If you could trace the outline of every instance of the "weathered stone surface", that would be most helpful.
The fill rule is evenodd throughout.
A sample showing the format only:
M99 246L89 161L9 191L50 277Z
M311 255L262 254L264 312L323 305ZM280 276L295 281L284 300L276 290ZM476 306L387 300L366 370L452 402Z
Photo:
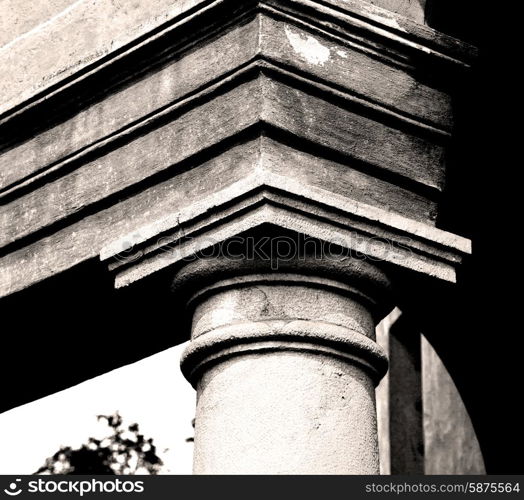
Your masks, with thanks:
M180 163L192 156L250 127L259 120L261 105L261 93L258 89L259 81L253 80L237 87L233 91L185 113L181 117L146 135L142 135L76 170L70 175L59 179L3 207L2 212L4 225L7 229L2 244L8 243L55 222L89 205L115 194L130 186L167 168ZM242 113L238 113L236 104L238 100L245 103ZM7 221L17 221L8 225Z
M380 468L380 475L391 475L391 457L390 424L390 393L389 389L390 385L390 376L389 370L381 380L376 388L377 424L379 446ZM392 325L400 315L400 311L397 307L379 323L376 328L376 343L387 353L389 353L389 331Z
M295 181L261 170L255 174L180 211L166 216L130 235L115 241L100 251L102 260L108 260L110 268L117 270L116 286L125 286L144 277L181 262L215 245L264 225L274 226L282 230L312 237L364 255L368 258L386 261L396 266L450 281L455 281L455 268L471 250L469 240L445 232L362 203L357 203L317 188L307 187ZM121 253L132 251L130 258L123 258Z
M147 7L139 2L124 4L99 0L88 2L77 0L48 23L42 24L29 36L17 38L8 49L0 52L0 67L10 68L10 73L0 80L0 92L4 97L0 110L0 115L25 100L61 81L111 53L114 53L137 38L169 21L185 14L202 0L148 0ZM108 30L104 23L100 23L100 19L112 19L112 29Z
M299 261L288 265L284 273L250 269L251 262L236 263L236 271L225 277L202 267L189 276L193 289L187 305L194 309L191 346L184 356L183 370L199 391L196 472L308 472L377 473L378 461L373 387L385 370L385 358L373 339L375 323L392 308L380 276L386 269L397 282L454 282L457 268L471 250L469 241L435 227L445 176L445 155L453 124L451 105L454 85L470 65L475 49L422 26L424 2L333 0L215 0L154 0L150 5L53 0L39 11L28 5L24 23L13 22L0 42L0 64L13 70L0 75L0 88L6 99L0 105L0 203L1 295L8 295L88 261L98 273L102 264L92 262L100 255L116 278L117 294L160 283L200 252L245 234L303 236L377 263L370 278L360 260L345 274L326 258L304 272ZM400 397L389 400L387 410L401 418L387 422L394 438L389 449L393 472L420 472L420 433L405 434L406 426L420 425L418 346L391 337L392 362L404 361L401 371L394 363L388 388ZM444 470L438 440L454 437L467 448L471 435L442 427L438 411L423 423L434 471L480 470L467 461ZM187 276L179 272L173 289L180 294ZM173 343L190 335L181 322ZM147 345L154 351L170 339ZM112 19L112 31L98 20ZM108 285L110 276L95 279Z
M120 202L98 207L95 213L87 214L63 228L56 231L2 257L0 264L2 271L0 275L2 293L6 295L17 291L92 258L97 257L101 249L118 237L123 237L142 226L153 222L167 213L175 213L187 204L209 195L211 190L220 189L238 180L238 176L246 175L256 160L258 149L258 143L252 141L247 148L233 148L230 155L205 162L196 170L188 170L173 178L158 184Z
M261 167L268 171L284 177L296 163L301 165L301 180L311 185L345 196L350 195L352 199L367 204L372 203L410 218L430 218L435 206L403 189L399 188L353 169L349 166L326 160L322 161L312 154L298 151L285 145L265 137L233 147L225 152L192 168L183 168L173 173L173 177L113 205L112 198L108 200L109 207L102 205L97 212L78 220L75 216L66 227L59 228L44 239L29 244L25 249L14 251L2 258L2 293L11 293L72 266L86 259L97 256L101 248L115 238L139 231L145 225L168 213L178 213L186 206L249 175ZM129 175L144 175L143 166L132 162L129 169ZM47 209L48 213L60 213L61 207L52 205ZM21 210L22 220L30 215ZM39 211L32 215L38 223ZM103 192L103 185L99 192L94 191L96 196ZM158 165L151 162L152 170ZM83 181L88 185L90 176ZM61 198L68 204L68 198ZM55 191L59 197L61 191Z
M450 97L444 76L468 65L471 49L394 14L363 3L331 0L322 5L301 0L236 3L224 0L207 6L199 2L180 2L157 17L162 1L154 5L145 22L137 6L116 14L119 41L166 18L163 27L113 54L120 42L114 42L103 63L85 66L87 59L79 58L77 64L40 83L41 97L16 94L16 86L9 86L17 105L7 99L1 125L6 139L0 157L1 186L2 266L8 271L3 293L10 293L96 255L107 241L103 228L115 227L115 236L134 231L154 219L145 213L129 219L143 209L142 201L165 188L150 187L199 164L239 142L263 134L287 146L267 153L268 169L306 183L434 225L444 177L444 154L451 124ZM12 45L0 57L16 57L27 44L36 50L22 52L39 60L32 77L54 66L45 58L37 58L40 43L68 30L82 17L85 6L81 2ZM106 44L107 32L99 40L92 36L84 48L71 41L71 53L85 54ZM421 69L433 65L444 73L437 78L421 78ZM161 214L164 208L162 195L157 206L145 212ZM96 16L114 7L94 5ZM220 20L225 13L230 14L227 24ZM183 208L169 201L174 212ZM84 67L68 80L59 80ZM19 82L27 91L29 82ZM8 87L10 75L3 75Z
M41 178L48 171L66 168L73 162L78 162L89 153L106 146L120 137L124 129L131 127L124 135L131 135L136 121L153 113L160 113L165 106L176 108L198 105L198 101L190 96L196 92L205 95L213 88L212 82L228 83L227 75L235 70L240 71L253 59L269 60L286 65L286 75L292 67L323 79L329 86L335 85L341 89L337 91L359 106L369 107L371 112L380 113L407 126L418 124L422 131L440 133L443 140L451 124L450 97L444 91L433 88L397 67L375 58L316 30L305 31L300 27L260 14L253 20L223 35L215 41L198 46L166 66L111 94L83 109L66 121L3 153L0 157L0 186L8 193ZM324 60L310 62L304 56L312 45L327 52ZM11 167L15 160L17 169Z
M176 294L187 299L193 312L191 343L183 355L182 369L198 391L195 436L194 472L208 474L227 473L378 474L378 453L375 414L374 385L383 372L385 358L374 341L374 327L379 318L371 311L379 298L369 294L372 288L389 287L387 277L367 262L349 260L331 263L334 279L325 277L329 262L310 259L288 262L274 272L264 260L251 262L252 275L242 269L247 263L224 258L195 261L183 268L175 279ZM198 276L202 290L194 283L193 276ZM364 285L365 277L372 283Z
M140 46L138 40L149 32L158 37L191 20L194 15L229 7L234 3L223 0L210 4L203 0L151 0L146 7L139 3L124 6L119 3L98 0L91 2L77 1L41 25L27 36L17 38L7 50L0 51L0 67L10 67L10 72L4 74L0 82L0 92L5 96L0 111L0 116L27 101L33 100L42 92L49 92L54 85L64 85L77 73L87 73L94 68L121 57L122 53L135 50ZM390 11L363 1L350 0L328 0L324 9L332 11L332 15L345 16L355 25L366 25L366 21L381 24L396 37L426 38L431 41L431 52L436 44L455 50L461 45L452 40ZM284 4L286 9L300 8L304 2L295 0ZM112 19L113 29L109 31L98 21L102 19ZM266 2L270 5L283 3L273 0Z
M0 0L0 8L2 15L0 18L0 49L9 43L13 43L20 36L28 37L37 30L42 29L42 24L54 22L58 16L62 16L77 3L75 0L37 0L30 2L21 2L18 0Z
M174 62L137 80L83 109L68 120L42 132L32 139L4 152L0 157L0 176L2 189L22 182L25 178L30 182L35 174L54 168L62 168L73 161L78 161L88 153L116 140L121 136L132 134L133 126L153 114L159 114L167 105L173 110L186 110L191 108L193 102L197 103L198 92L204 95L213 90L212 81L223 81L229 73L243 66L254 57L259 49L256 20L225 34L214 42L197 47ZM11 167L14 161L18 164L16 169Z
M357 102L360 97L369 105L375 104L392 112L425 123L431 124L438 129L449 130L452 121L449 95L435 82L431 84L405 69L415 62L408 59L401 61L393 61L388 53L379 49L372 50L364 44L360 44L343 32L331 33L314 25L301 23L293 17L284 18L260 15L260 48L262 56L283 65L300 70L302 75L308 74L316 77L351 94Z
M206 474L257 474L261 473L282 474L376 474L378 470L378 455L376 449L376 429L373 424L374 404L373 386L359 369L331 357L290 352L244 356L211 368L203 377L198 390L199 395L196 415L194 472ZM351 406L345 403L351 399Z
M266 170L284 177L289 176L293 169L293 165L300 165L298 179L307 185L315 186L362 203L379 207L415 220L433 225L435 215L437 211L437 202L415 193L410 190L378 178L371 174L360 171L354 161L349 160L346 164L316 156L315 151L311 149L301 151L272 139L266 135L262 140L260 165Z
M403 313L391 326L389 330L389 349L388 353L390 362L389 379L389 403L390 461L392 474L424 474L425 460L423 418L422 417L423 407L422 383L421 334L416 324Z
M424 23L425 17L424 13L425 11L426 0L367 0L372 4L410 18L420 23Z
M425 460L425 474L486 474L482 453L473 425L456 386L437 353L423 336L421 353L422 357L423 414Z
M70 174L2 207L0 212L3 224L7 228L0 245L5 245L45 227L148 177L247 129L260 121L298 137L346 154L356 161L364 161L380 168L435 188L440 184L443 173L443 152L442 148L373 121L262 76L185 113L177 119L112 151L77 169ZM287 173L291 178L302 178L299 166ZM243 105L239 114L238 102Z

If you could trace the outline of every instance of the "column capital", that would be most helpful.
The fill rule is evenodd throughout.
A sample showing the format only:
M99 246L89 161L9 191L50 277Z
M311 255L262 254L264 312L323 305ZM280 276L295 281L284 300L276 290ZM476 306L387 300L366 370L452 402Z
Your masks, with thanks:
M191 344L184 353L181 366L185 375L195 387L201 374L209 365L234 356L268 352L306 352L335 357L361 366L377 383L387 370L387 358L374 340L374 325L392 309L390 282L386 275L376 266L364 260L323 255L322 258L302 256L279 262L277 258L267 259L240 260L225 256L198 259L184 266L176 275L173 288L177 299L185 302L189 309L188 316L192 318Z

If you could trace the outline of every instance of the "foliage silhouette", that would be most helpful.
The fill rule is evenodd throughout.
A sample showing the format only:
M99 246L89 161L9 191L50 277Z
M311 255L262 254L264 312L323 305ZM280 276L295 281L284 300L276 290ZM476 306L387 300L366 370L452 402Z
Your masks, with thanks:
M158 473L163 463L158 455L152 438L147 439L139 431L139 425L134 423L125 428L122 418L118 412L112 415L99 415L97 419L106 421L111 431L109 436L100 440L92 437L78 449L63 447L52 456L46 459L45 463L35 474L70 474L109 475L122 474L126 475L141 474L149 474L154 475Z

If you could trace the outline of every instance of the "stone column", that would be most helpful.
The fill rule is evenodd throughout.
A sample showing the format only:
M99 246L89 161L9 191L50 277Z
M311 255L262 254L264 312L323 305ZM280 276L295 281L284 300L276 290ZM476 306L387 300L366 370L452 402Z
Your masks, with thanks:
M366 261L351 259L342 261L306 259L285 262L273 269L270 262L261 260L249 262L214 258L194 261L183 268L175 278L176 290L185 297L192 316L191 341L183 356L181 369L197 390L194 473L206 474L379 474L379 468L374 387L387 369L387 359L375 341L375 324L389 311L387 297L390 282L380 270Z

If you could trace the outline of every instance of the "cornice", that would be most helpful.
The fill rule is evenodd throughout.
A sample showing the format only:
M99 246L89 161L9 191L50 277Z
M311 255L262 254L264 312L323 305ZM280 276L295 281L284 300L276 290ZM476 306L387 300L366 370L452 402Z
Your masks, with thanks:
M173 57L200 40L205 32L212 33L227 29L231 23L240 17L262 12L285 15L304 20L319 29L326 29L344 38L350 43L355 43L385 57L394 57L411 61L416 53L417 64L424 60L457 68L468 68L476 56L476 48L385 10L362 2L334 0L250 0L239 4L232 0L202 0L184 12L178 12L170 19L145 34L141 34L121 47L94 58L72 72L60 71L56 73L67 75L35 88L32 92L19 95L7 100L0 108L0 129L3 133L12 125L19 128L25 117L33 118L40 107L48 112L58 108L57 104L64 106L69 101L74 102L98 81L108 83L108 73L113 77L120 75L120 80L125 81L134 78L132 68L139 74ZM118 84L119 77L113 84Z
M357 106L366 110L367 114L373 114L392 123L397 124L399 128L412 129L419 135L433 137L438 142L445 142L451 137L450 130L425 122L419 118L400 112L364 96L358 95L324 80L302 74L261 55L250 62L237 68L231 73L225 75L217 80L212 80L169 104L146 115L128 125L116 130L57 160L43 165L36 171L0 189L0 205L8 203L12 200L36 189L50 180L70 172L92 159L116 148L124 142L128 142L141 135L150 131L164 123L170 116L198 106L202 102L229 90L232 86L263 73L280 81L291 82L293 86L320 94L328 101L343 103L348 107Z
M455 269L465 256L471 252L471 243L467 239L387 211L312 187L304 185L284 177L260 171L255 174L175 214L171 214L153 224L143 227L103 248L99 256L115 274L115 287L123 287L152 274L190 259L202 252L230 239L262 226L272 225L282 230L301 234L354 251L375 261L382 261L453 283L456 278Z

